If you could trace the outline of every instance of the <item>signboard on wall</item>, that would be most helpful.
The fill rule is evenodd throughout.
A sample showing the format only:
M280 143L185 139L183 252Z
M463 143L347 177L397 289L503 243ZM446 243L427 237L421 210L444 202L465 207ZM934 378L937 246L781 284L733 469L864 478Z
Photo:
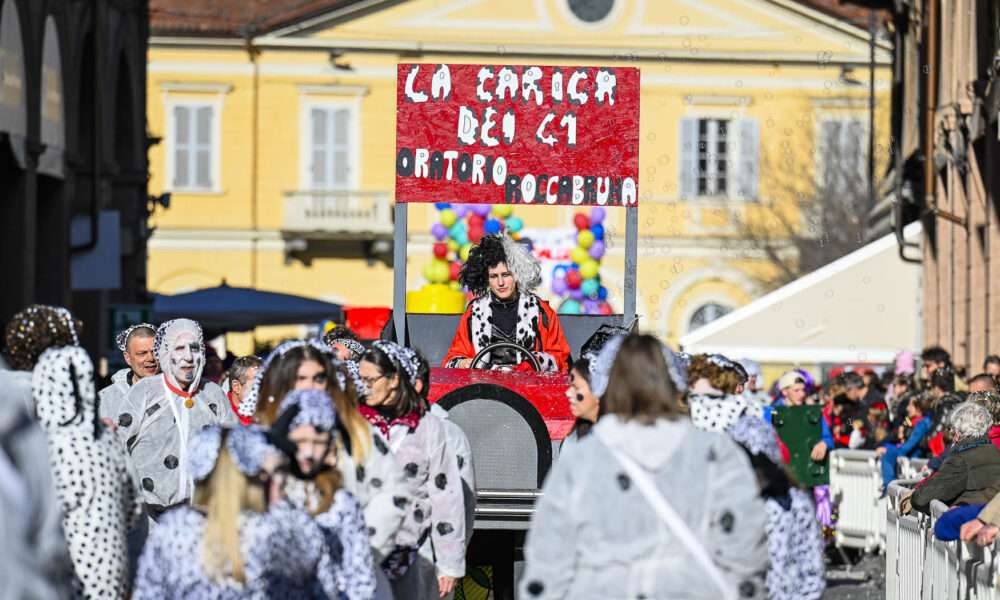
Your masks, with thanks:
M396 201L512 204L638 206L639 95L639 69L628 67L595 67L428 64L398 64L397 97Z

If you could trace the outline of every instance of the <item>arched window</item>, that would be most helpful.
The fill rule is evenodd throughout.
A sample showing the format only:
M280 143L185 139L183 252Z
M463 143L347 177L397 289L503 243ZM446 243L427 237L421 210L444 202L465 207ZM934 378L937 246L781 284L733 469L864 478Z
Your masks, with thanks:
M703 305L696 309L690 318L689 322L688 331L693 331L731 312L731 308L717 303L710 302Z
M570 10L571 14L582 22L588 24L597 24L608 18L615 6L616 0L567 0L567 4Z

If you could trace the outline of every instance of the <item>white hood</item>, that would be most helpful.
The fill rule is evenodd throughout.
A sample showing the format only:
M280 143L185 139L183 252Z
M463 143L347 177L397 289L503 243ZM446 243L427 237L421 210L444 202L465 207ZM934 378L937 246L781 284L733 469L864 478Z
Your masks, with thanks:
M689 433L693 428L687 418L681 417L674 421L661 418L651 425L645 425L635 421L623 421L616 415L610 414L601 417L595 427L595 432L599 433L599 439L604 443L623 452L647 470L658 471L668 462Z

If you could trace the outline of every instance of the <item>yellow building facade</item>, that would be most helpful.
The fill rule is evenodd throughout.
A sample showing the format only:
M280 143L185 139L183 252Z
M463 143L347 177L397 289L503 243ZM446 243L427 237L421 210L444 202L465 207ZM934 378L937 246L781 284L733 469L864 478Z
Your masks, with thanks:
M695 327L762 294L775 269L763 251L742 239L740 222L766 220L769 211L793 206L780 157L794 156L810 173L824 167L821 142L855 145L858 157L867 155L867 134L847 138L839 132L868 130L868 90L852 81L868 79L868 32L792 0L609 0L585 3L568 0L413 0L347 3L251 37L191 37L154 26L149 55L148 128L161 142L150 150L150 194L170 193L169 209L157 208L149 248L148 282L152 292L177 293L222 283L280 291L356 306L389 306L392 295L391 252L397 62L634 66L641 71L639 297L641 324L672 342ZM423 285L422 268L431 257L433 205L410 205L408 283L412 290ZM610 249L601 273L616 308L622 308L624 210L609 210ZM876 50L876 134L887 141L891 51L880 45ZM527 229L572 230L572 208L516 207ZM252 350L249 335L232 335L227 339L236 353ZM295 332L274 329L257 331L258 340Z

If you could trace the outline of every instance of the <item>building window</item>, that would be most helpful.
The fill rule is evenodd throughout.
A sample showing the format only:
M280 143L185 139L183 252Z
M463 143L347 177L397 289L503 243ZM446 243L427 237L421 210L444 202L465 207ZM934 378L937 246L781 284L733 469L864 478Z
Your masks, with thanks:
M615 0L566 0L572 14L581 21L588 24L595 24L607 18L610 14L615 4Z
M170 132L169 165L168 170L172 190L194 190L199 191L214 190L219 187L217 174L218 156L217 105L213 103L197 102L173 103L170 109Z
M706 198L723 198L753 200L757 199L758 179L759 129L756 119L728 119L709 117L686 117L681 120L680 135L679 187L681 199Z
M868 148L867 127L861 119L853 118L828 118L820 121L817 163L818 184L824 192L840 197L852 199L861 196L867 196L867 164Z
M309 143L308 148L308 169L306 183L311 190L330 190L347 189L352 187L351 142L353 122L353 110L351 106L341 105L318 106L313 104L308 110Z
M689 333L705 325L722 317L731 312L730 308L717 303L707 303L696 309L690 318L688 329Z

